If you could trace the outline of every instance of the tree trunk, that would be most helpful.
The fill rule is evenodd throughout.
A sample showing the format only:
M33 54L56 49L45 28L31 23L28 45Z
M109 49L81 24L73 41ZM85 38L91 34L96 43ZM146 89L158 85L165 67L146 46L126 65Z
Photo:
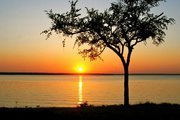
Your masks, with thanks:
M129 66L128 65L124 65L124 106L127 107L129 106L129 72L128 68Z

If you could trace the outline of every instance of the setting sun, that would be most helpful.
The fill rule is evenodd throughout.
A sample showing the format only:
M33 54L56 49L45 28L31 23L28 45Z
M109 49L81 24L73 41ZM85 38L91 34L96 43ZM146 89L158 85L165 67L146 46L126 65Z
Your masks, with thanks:
M80 67L77 67L77 72L80 73L84 73L84 68L82 66L78 66Z
M77 65L75 68L75 72L78 73L85 73L86 70L84 69L87 68L83 65Z
M78 63L74 68L74 72L77 73L86 73L87 71L87 67L88 67L86 63L86 65L82 63Z
M83 68L81 67L79 67L78 70L78 72L83 72Z

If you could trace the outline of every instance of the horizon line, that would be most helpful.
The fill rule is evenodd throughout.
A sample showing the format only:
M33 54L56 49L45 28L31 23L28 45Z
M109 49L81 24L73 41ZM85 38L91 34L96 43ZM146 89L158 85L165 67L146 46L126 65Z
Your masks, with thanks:
M53 72L0 72L0 75L125 75L122 73L67 73ZM128 75L180 75L180 73L131 73Z

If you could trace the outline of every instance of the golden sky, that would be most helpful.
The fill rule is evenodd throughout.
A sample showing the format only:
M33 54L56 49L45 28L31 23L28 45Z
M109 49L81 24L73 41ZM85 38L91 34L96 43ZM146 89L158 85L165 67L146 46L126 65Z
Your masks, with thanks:
M63 38L59 35L55 34L46 41L46 35L39 35L42 31L49 28L51 24L49 19L43 10L48 10L52 9L56 12L62 13L69 10L69 5L68 0L0 0L0 13L1 17L0 22L0 72L57 72L70 73L77 72L78 67L82 67L84 70L84 72L93 73L123 73L122 65L120 59L110 50L106 49L102 56L103 60L104 61L98 60L90 62L88 59L84 60L78 53L77 48L73 49L74 39L70 38L67 39L65 48L62 47L62 42ZM153 45L151 41L144 45L143 43L136 46L133 52L131 62L130 69L131 73L180 73L180 33L179 35L180 27L180 14L177 13L180 11L180 0L167 0L166 4L162 2L159 8L153 10L154 13L159 13L164 12L168 17L172 17L176 19L176 24L172 26L169 26L169 28L166 32L165 42L158 47ZM114 0L79 0L78 7L82 8L82 14L84 14L85 8L83 7L96 8L101 11L109 7L111 2Z

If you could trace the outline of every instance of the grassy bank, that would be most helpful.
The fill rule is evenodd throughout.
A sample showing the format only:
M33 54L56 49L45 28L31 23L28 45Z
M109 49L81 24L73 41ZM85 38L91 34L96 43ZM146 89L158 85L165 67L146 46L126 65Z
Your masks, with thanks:
M158 104L146 103L144 104L132 105L128 108L124 108L126 107L120 105L106 106L101 106L97 107L89 106L73 108L0 108L0 114L1 120L5 120L9 119L16 120L39 119L60 120L65 120L69 119L74 120L72 119L85 120L117 120L115 119L124 120L128 119L135 120L180 120L180 105L172 104Z

